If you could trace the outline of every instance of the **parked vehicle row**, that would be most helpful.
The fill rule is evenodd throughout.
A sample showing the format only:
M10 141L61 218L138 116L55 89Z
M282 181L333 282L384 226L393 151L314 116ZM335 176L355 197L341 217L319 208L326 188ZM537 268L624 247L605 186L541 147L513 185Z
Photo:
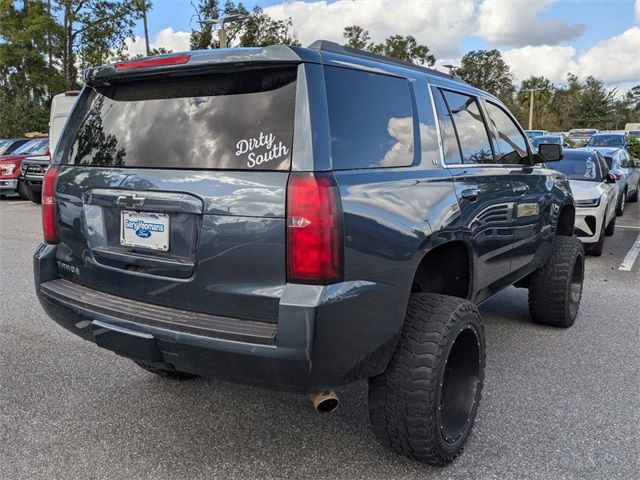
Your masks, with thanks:
M618 200L618 190L615 177L609 170L603 156L597 150L585 149L565 149L562 161L553 164L553 168L567 176L574 197L575 213L575 232L577 236L584 244L588 252L595 256L602 255L605 236L610 236L614 234L616 219L616 211Z
M21 142L20 146L7 155L0 156L0 196L5 196L11 194L17 193L24 199L30 198L28 188L21 176L21 166L24 161L31 156L38 155L48 155L49 151L49 142L48 138L36 138Z
M12 193L18 193L21 198L30 200L37 204L41 203L41 193L44 174L50 165L51 157L62 134L65 123L76 100L79 92L74 90L55 95L52 100L49 126L51 127L47 138L0 140L0 196L5 196Z

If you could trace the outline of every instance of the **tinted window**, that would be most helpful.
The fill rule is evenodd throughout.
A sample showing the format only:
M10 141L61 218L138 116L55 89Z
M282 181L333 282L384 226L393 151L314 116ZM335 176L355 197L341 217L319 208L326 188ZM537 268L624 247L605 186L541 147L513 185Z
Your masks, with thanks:
M325 70L331 138L333 169L344 169L407 166L413 164L414 152L414 123L411 93L408 80L383 75L336 67L326 67Z
M432 92L436 108L444 152L445 164L457 164L462 163L462 158L453 123L452 117L444 100L438 89Z
M213 169L285 170L290 167L292 145L296 83L296 69L280 69L229 74L137 82L91 91L83 110L80 124L67 156L68 163L99 166Z
M497 139L495 139L496 153L498 157L497 163L504 164L514 164L529 163L526 145L527 141L511 118L499 107L487 101L486 106L489 119L492 123L497 134ZM543 136L538 136L534 140L541 139L548 139L551 137ZM548 143L543 140L542 143Z
M600 169L603 180L609 172L610 168L607 163L605 159L599 152L595 152L596 157L600 165Z
M588 146L599 147L621 147L625 145L625 137L622 135L594 135L589 139Z
M435 165L440 163L440 152L437 131L435 114L430 101L424 110L424 114L421 116L419 125L421 156L422 163L426 165Z
M602 182L603 180L602 166L598 157L592 152L573 152L565 150L564 157L561 161L553 163L553 168L567 175L570 179L587 181Z
M476 100L474 97L448 91L442 91L453 120L454 125L461 149L463 163L479 164L490 163L494 162L493 154L491 148L485 125Z

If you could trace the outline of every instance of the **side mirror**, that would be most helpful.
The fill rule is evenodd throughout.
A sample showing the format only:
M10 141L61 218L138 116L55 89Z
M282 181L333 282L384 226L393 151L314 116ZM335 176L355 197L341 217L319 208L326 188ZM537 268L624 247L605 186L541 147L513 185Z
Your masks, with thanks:
M614 174L610 172L609 172L606 174L605 183L616 183L616 178Z
M535 163L551 162L556 161L560 161L563 157L562 146L558 144L541 143L538 147L538 153L534 155L535 159Z

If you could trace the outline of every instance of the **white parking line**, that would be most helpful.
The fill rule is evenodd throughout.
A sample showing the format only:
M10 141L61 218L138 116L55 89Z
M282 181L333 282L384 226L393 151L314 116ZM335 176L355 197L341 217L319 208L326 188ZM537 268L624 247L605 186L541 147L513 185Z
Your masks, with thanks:
M6 203L10 205L17 204L30 203L30 200L23 200L19 201L10 201Z
M622 263L619 268L619 270L630 271L637 257L640 252L640 233L635 242L625 257Z
M622 225L616 225L616 228L622 228L633 229L640 230L640 226Z

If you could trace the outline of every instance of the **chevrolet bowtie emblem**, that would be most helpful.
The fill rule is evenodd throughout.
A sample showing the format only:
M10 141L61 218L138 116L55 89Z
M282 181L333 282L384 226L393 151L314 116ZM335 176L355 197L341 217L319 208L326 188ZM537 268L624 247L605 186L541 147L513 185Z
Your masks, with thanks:
M131 208L142 207L146 198L139 197L135 194L125 194L127 195L122 195L118 197L115 203L119 207Z

